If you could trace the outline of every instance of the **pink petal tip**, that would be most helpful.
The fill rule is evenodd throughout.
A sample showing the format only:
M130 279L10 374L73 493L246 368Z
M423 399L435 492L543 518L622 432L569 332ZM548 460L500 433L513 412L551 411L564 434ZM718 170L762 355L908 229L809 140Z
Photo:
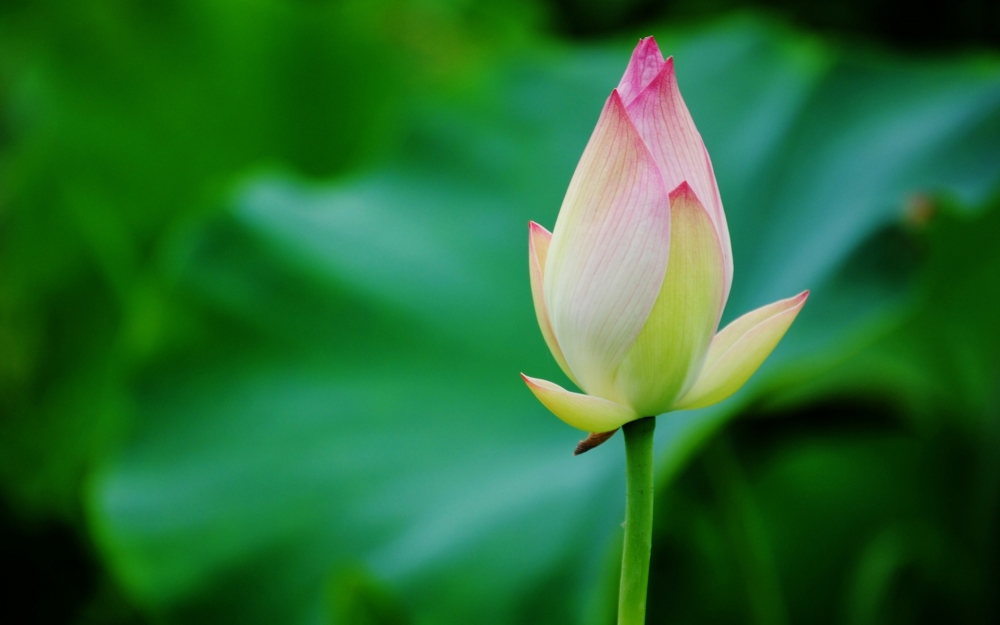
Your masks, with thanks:
M701 203L697 196L697 195L687 181L683 181L669 193L669 198L671 202L682 198L691 201Z
M664 63L663 57L654 37L650 36L639 40L633 52L628 65L617 88L621 91L621 96L626 104L630 103L659 73Z

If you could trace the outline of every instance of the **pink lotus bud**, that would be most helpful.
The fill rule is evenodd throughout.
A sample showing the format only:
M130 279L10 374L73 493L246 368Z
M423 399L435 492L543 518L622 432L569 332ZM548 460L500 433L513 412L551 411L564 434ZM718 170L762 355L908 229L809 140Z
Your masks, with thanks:
M740 388L774 349L806 301L808 291L748 313L716 333L734 274L729 232L710 158L678 89L672 58L664 60L652 36L640 41L620 83L608 99L570 183L552 234L532 221L529 230L529 266L536 313L545 341L565 374L586 393L572 393L550 382L522 376L539 400L557 416L573 426L589 432L609 432L634 419L680 409L704 407L723 400Z

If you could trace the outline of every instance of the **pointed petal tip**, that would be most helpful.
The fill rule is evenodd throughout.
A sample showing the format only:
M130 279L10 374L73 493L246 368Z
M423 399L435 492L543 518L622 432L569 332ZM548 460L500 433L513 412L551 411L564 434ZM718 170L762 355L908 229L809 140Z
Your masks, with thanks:
M659 83L665 81L676 84L676 75L674 57L671 55L665 59L657 74L649 84Z
M613 115L626 120L629 125L638 136L638 132L635 128L634 123L629 116L627 111L627 107L622 95L619 87L612 90L605 107L607 113L613 111Z
M694 191L687 181L683 181L669 193L669 198L671 202L673 202L678 199L683 199L692 200L696 202L701 203Z
M628 65L617 88L622 91L620 95L627 104L646 87L649 83L660 71L664 63L663 55L653 37L640 38L632 54Z
M633 56L640 55L644 58L652 54L657 54L661 63L663 59L662 54L656 41L654 35L644 37L640 37L638 41Z
M705 213L715 229L715 223L712 219L707 207L692 187L687 181L683 181L669 193L669 202L672 210L692 210ZM718 244L722 245L721 238ZM721 246L720 248L720 254L722 254ZM717 229L716 233L718 237Z
M803 306L810 296L810 290L805 290L800 293L789 298L775 302L771 305L784 310L799 309Z
M551 232L536 222L529 220L528 224L529 226L529 235L536 236L541 235L547 237L551 237Z

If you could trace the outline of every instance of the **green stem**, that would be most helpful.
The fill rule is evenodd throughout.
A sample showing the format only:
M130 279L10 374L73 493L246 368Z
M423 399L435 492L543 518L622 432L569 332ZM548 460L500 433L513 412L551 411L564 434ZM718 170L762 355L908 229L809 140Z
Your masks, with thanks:
M655 417L647 417L629 423L623 426L626 450L626 512L624 544L618 608L618 625L644 625L652 536L653 500L653 434L655 426Z

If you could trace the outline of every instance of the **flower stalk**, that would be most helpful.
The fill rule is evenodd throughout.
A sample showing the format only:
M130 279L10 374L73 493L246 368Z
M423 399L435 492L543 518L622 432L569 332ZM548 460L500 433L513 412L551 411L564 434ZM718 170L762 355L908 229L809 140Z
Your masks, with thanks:
M618 610L618 625L644 625L652 540L653 500L653 436L655 425L655 417L646 417L625 424L623 428L626 450L626 511L624 539Z
M617 88L611 91L571 180L552 232L535 222L529 222L528 254L529 274L536 316L543 338L559 367L580 392L522 374L522 378L536 398L558 418L589 434L574 450L577 456L609 440L620 427L624 432L627 456L627 504L618 617L618 625L644 625L653 514L653 416L716 405L740 389L774 350L806 302L809 291L753 310L718 329L735 274L730 235L710 156L680 93L672 57L665 60L653 37L640 40Z

